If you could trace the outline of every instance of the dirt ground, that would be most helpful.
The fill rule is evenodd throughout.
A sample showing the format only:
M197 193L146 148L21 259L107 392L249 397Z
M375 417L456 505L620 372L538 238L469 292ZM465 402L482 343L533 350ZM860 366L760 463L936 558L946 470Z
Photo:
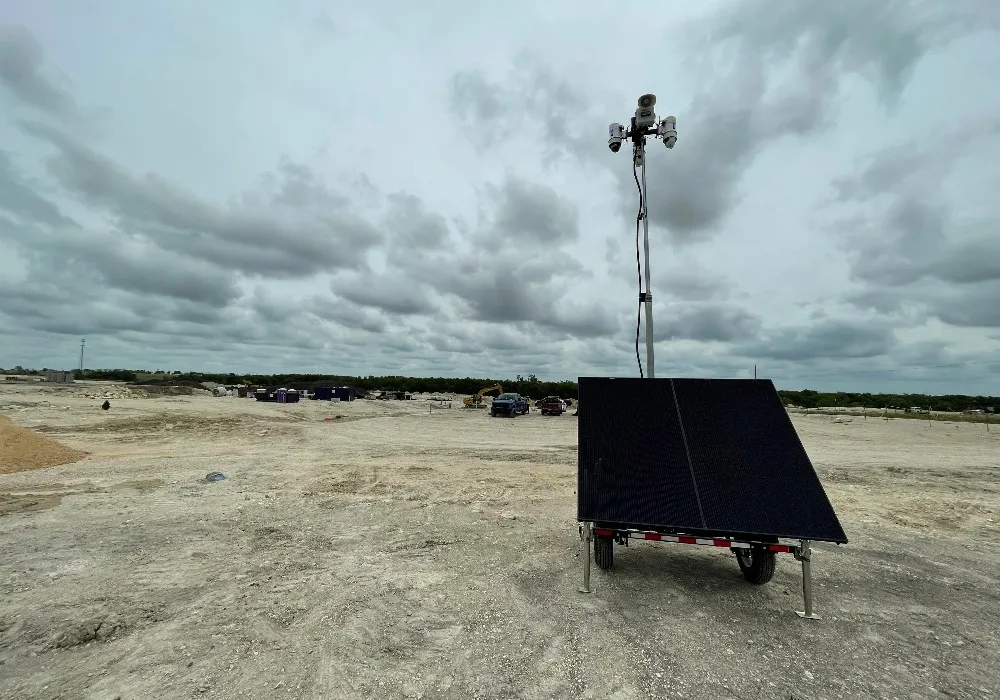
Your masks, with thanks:
M90 453L79 462L0 476L0 697L7 700L193 698L584 698L622 700L656 698L1000 698L1000 470L999 426L858 418L837 424L828 416L792 416L851 541L844 547L817 544L813 567L818 621L800 620L800 568L782 555L773 582L757 588L745 582L728 550L642 542L617 550L614 571L593 570L592 594L580 594L581 563L575 518L576 420L573 416L492 419L482 410L430 409L427 401L267 404L232 397L174 396L112 400L111 411L101 411L92 385L0 387L0 413L69 447ZM227 475L224 481L205 480L215 470Z
M66 447L58 442L37 432L17 425L6 415L0 414L0 474L5 474L65 464L80 461L87 453Z

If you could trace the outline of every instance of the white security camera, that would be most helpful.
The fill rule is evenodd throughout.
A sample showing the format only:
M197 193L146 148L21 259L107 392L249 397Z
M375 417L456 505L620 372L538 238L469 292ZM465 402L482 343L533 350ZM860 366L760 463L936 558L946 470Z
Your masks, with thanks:
M620 149L624 138L624 126L619 123L612 123L609 127L609 140L608 144L610 149L613 153L617 153Z
M656 125L656 119L654 111L654 107L656 103L656 97L652 94L645 94L638 98L638 107L635 113L635 119L636 127L641 128L647 128Z
M666 148L672 149L676 143L677 139L676 124L676 117L672 116L668 116L662 120L659 125L657 135L662 138Z

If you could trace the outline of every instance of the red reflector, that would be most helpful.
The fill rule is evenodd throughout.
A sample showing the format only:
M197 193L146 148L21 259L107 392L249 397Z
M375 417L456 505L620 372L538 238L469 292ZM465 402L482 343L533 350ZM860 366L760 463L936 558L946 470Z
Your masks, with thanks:
M714 540L713 545L717 547L730 547L732 544L732 542L725 540Z
M697 538L687 537L679 537L678 540L679 543L690 544L697 544Z
M774 552L787 553L790 549L786 546L782 545L770 545L769 549Z
M593 534L600 536L613 536L613 530L602 529L595 529Z
M654 533L644 533L644 539L649 540L657 541L661 541L662 537L660 534Z

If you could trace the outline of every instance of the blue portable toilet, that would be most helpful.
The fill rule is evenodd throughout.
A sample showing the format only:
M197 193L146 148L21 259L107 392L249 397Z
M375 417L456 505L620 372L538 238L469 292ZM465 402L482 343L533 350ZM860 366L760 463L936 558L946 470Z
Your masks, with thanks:
M330 398L335 398L341 401L351 401L355 399L355 393L352 387L342 386L344 387L335 387L331 389L332 394Z

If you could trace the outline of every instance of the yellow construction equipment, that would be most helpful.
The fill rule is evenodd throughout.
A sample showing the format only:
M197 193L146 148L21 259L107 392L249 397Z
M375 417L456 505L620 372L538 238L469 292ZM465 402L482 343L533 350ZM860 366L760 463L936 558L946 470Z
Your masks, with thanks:
M473 396L464 398L463 403L466 408L483 408L482 398L484 394L493 391L503 393L503 386L497 383L496 385L482 389Z

